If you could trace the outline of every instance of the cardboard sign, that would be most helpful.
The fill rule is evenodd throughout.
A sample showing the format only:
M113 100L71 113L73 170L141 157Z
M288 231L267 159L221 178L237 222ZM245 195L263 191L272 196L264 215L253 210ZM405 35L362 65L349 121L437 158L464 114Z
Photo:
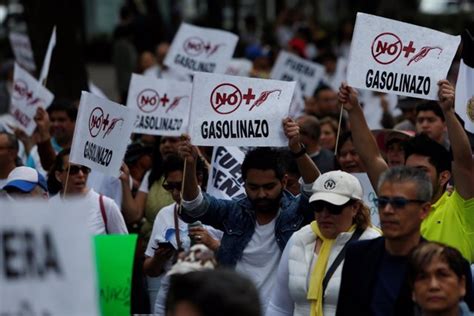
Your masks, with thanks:
M39 80L39 82L45 85L48 76L50 65L53 50L56 44L56 26L54 26L50 40L48 46L45 56L40 75Z
M30 42L29 38L26 34L15 32L9 32L9 38L11 47L15 56L15 61L30 72L34 72L36 69L36 67Z
M171 68L175 68L183 72L191 74L195 72L224 73L230 61L235 49L238 40L238 36L229 32L215 29L199 27L184 23L182 23L174 39L167 55L165 59L164 64Z
M189 118L192 84L187 82L180 82L171 80L159 79L133 74L131 79L127 103L128 107L136 110L137 115L134 126L134 132L138 133L154 135L177 136L187 132Z
M27 135L31 136L36 128L36 123L33 121L38 107L47 108L52 103L54 96L51 92L44 87L32 76L18 65L15 62L14 71L13 90L11 96L11 106L10 110L11 114L18 123L19 127L25 131Z
M94 237L96 259L100 297L101 316L127 315L131 315L131 292L133 265L137 235L99 235Z
M288 82L201 73L196 73L194 78L191 110L190 131L192 141L194 145L223 146L286 146L288 142L283 132L282 121L288 114L296 82Z
M322 79L325 71L323 65L309 61L298 56L281 50L271 72L270 78L285 81L299 81L304 96L308 97L313 95L316 88Z
M211 170L206 192L215 197L221 199L239 199L245 196L244 182L241 173L241 165L243 162L245 155L238 147L232 147L216 146L213 150L211 165Z
M353 87L391 93L424 99L437 100L438 81L446 78L450 66L460 42L460 36L453 36L426 28L358 12L353 36L348 67L348 84Z
M87 224L88 213L84 211L84 205L79 202L67 202L59 201L55 203L39 200L1 201L2 220L0 224L0 295L1 299L0 310L0 315L98 315L98 310L96 286L96 272L92 255L92 245Z
M108 175L118 177L120 168L130 137L136 115L135 111L117 103L101 98L87 92L83 91L81 97L74 133L71 149L70 162L83 165Z
M369 207L372 225L377 226L375 227L380 227L380 220L379 216L378 209L374 201L377 196L376 192L372 186L367 174L368 173L352 173L352 175L356 177L359 181L363 189L363 194L364 192L363 199L364 203Z

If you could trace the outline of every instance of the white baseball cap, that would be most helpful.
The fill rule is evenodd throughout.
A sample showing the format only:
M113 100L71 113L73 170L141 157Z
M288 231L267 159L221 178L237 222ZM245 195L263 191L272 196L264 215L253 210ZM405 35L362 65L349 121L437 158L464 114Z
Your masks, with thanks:
M363 189L358 179L354 176L346 172L338 170L339 171L332 171L321 174L314 183L312 189L313 193L308 202L323 201L336 205L342 205L346 203L351 199L361 200L363 197Z
M38 185L42 188L47 192L48 191L46 179L35 169L28 167L24 166L20 166L15 168L9 173L6 184L3 188L5 191L12 188L20 190L24 192L30 192Z

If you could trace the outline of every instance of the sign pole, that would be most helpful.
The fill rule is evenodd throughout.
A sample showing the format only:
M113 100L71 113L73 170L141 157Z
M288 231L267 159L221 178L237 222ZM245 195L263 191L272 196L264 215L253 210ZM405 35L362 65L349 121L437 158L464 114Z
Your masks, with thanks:
M63 199L65 199L67 190L68 183L70 170L70 164L68 164L67 172L66 177L65 185L64 186Z
M342 117L344 108L342 103L341 105L341 108L339 118L337 134L336 139L335 152L335 156L337 156L337 151L339 139L341 129Z

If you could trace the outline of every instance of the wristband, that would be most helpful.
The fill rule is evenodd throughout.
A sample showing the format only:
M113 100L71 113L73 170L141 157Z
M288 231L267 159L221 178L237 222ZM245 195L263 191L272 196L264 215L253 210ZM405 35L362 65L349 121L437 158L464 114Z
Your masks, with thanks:
M296 152L297 153L291 152L291 153L293 157L294 158L298 158L304 155L305 153L306 155L306 147L302 144L300 144L301 147L300 151Z

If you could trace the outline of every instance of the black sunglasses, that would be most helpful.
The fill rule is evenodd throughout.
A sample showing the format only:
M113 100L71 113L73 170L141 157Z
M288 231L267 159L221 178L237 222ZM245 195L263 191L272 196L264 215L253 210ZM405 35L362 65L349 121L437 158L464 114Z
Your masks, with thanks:
M91 169L85 166L76 165L72 165L69 167L69 174L72 175L77 175L81 170L83 174L89 174L91 170ZM66 168L67 169L63 169L63 171L67 171L68 169Z
M329 213L333 215L337 215L341 214L344 208L352 203L352 201L348 201L347 203L340 205L335 205L328 202L319 200L320 201L315 201L310 203L310 205L314 212L319 213L326 209Z
M175 189L181 192L182 182L164 182L162 185L165 190L169 191L173 191Z
M419 203L419 204L427 202L427 201L415 199L408 199L401 197L395 197L391 198L385 197L381 196L383 197L376 198L373 200L375 204L379 209L383 209L384 208L389 204L395 209L400 209L405 208L407 204L412 203Z

